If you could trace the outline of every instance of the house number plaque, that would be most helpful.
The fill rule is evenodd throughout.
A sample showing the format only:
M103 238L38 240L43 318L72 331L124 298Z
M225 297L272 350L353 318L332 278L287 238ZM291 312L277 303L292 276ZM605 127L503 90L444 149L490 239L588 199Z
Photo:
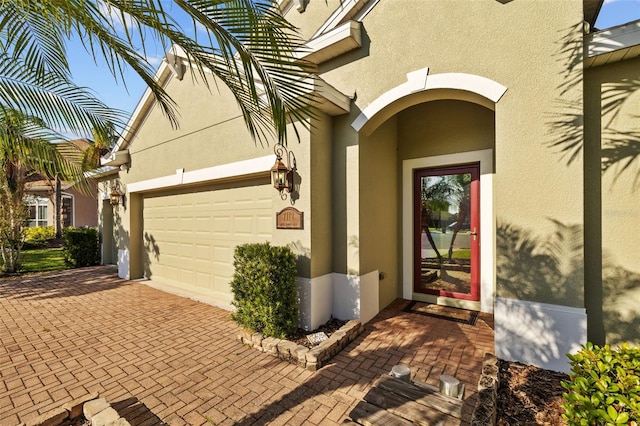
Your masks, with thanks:
M286 208L277 213L276 214L276 229L303 229L303 217L304 213L300 211L293 207L286 207Z

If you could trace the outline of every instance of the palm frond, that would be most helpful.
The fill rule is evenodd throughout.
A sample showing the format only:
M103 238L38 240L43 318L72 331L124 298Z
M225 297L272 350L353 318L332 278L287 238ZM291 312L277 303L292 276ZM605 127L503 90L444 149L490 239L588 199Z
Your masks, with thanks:
M3 72L10 67L5 63L0 71L0 102L4 107L17 108L29 113L41 113L49 123L91 129L107 115L103 105L88 111L89 105L85 102L91 99L87 91L69 84L64 42L74 34L78 35L89 55L98 63L105 63L116 80L126 84L124 76L127 66L134 70L149 87L163 111L175 127L178 123L177 107L165 91L154 79L154 70L145 59L145 42L150 36L167 51L173 45L179 46L195 66L192 70L207 85L206 71L210 70L234 94L250 134L261 141L274 134L280 142L286 142L288 123L297 122L308 125L307 119L312 112L312 85L306 69L293 54L304 46L295 28L282 16L274 0L174 0L172 4L185 13L194 29L204 29L204 35L188 36L170 15L162 0L51 0L36 2L28 0L16 0L0 2L0 33L8 47L4 48L5 59L10 62L18 60L21 66L33 72L32 77L20 80L24 75ZM14 20L19 16L26 16L29 25L21 26ZM42 90L52 90L52 99L44 99ZM72 117L75 112L83 116L79 120ZM44 79L43 70L50 71ZM110 120L122 124L112 116Z
M64 40L65 34L61 25L53 25L52 19L48 19L50 11L40 2L14 2L2 1L0 5L0 32L3 50L8 51L15 57L22 57L36 77L42 77L52 72L62 77L69 78L69 67Z
M60 178L62 180L74 183L81 192L89 193L89 186L84 177L81 163L82 157L82 150L74 144L65 142L63 137L55 131L47 128L44 122L38 117L26 115L16 110L0 110L0 159L4 163L13 163L18 168L37 173L48 179Z
M206 71L211 71L235 96L246 124L252 136L262 140L274 133L280 141L286 141L287 126L292 116L295 121L304 122L311 110L310 86L307 72L295 58L294 52L303 46L303 42L297 35L296 30L279 12L271 0L175 0L175 4L189 16L194 27L205 29L204 39L209 43L199 43L196 36L190 37L172 20L159 1L153 0L128 1L122 0L109 0L108 4L128 16L135 23L140 38L149 33L165 46L178 45L195 67L190 70L199 74L201 81L207 84ZM133 65L135 58L122 56L123 51L132 40L132 33L126 32L126 42L118 46L111 42L103 43L100 51L93 49L93 53L108 52L108 57L123 57ZM152 82L146 80L142 68L136 70L158 97ZM165 114L170 111L159 98ZM100 43L107 39L97 36L95 42Z
M55 74L51 74L43 78L39 78L30 73L30 69L18 61L11 61L6 58L0 57L0 109L13 109L21 111L25 114L42 118L48 128L56 128L81 134L88 134L88 129L105 127L114 122L123 122L126 115L123 111L115 110L110 108L100 101L87 89L77 86L68 80L62 79Z

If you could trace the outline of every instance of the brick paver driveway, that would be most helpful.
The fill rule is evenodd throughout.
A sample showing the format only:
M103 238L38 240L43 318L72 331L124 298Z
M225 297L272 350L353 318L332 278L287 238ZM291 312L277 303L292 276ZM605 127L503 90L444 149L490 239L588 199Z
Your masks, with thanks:
M399 311L408 301L397 300L366 326L363 334L335 357L329 365L314 373L243 346L235 338L237 330L226 311L156 290L143 284L118 279L113 267L98 267L0 280L0 425L13 425L60 406L66 402L95 390L117 407L129 407L126 417L133 425L146 418L145 424L283 424L340 424L379 375L390 372L392 365L406 363L418 379L437 385L440 374L453 374L467 385L464 418L469 419L484 352L493 352L493 334L491 318L481 315L475 327Z

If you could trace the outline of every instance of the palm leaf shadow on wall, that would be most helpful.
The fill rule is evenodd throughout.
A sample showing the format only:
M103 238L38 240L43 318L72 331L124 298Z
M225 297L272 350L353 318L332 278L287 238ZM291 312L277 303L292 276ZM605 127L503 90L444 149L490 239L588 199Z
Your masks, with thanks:
M582 90L585 77L583 66L583 43L574 36L582 26L581 23L574 27L569 28L559 42L560 46L557 57L564 71L562 84L558 87L561 96L554 102L552 110L546 114L550 140L545 144L558 152L568 165L582 158L585 141L585 128L584 124L585 106L581 98L571 99L571 95L576 89ZM618 78L612 76L612 80L600 85L601 90L596 100L600 107L600 117L607 117L601 124L600 145L601 173L612 170L618 178L622 172L630 171L631 164L640 156L640 115L634 115L638 120L636 129L627 130L616 128L616 120L625 110L638 111L634 101L640 92L640 79ZM640 180L640 165L635 169L634 190L638 188ZM596 95L584 89L585 104L589 96Z
M150 279L152 275L151 267L152 257L155 258L155 262L159 262L160 258L160 249L158 244L157 244L154 236L144 231L144 239L143 258L144 278Z
M582 259L583 248L582 241L582 227L578 225L567 225L551 218L556 230L550 235L537 237L530 231L500 220L497 226L497 288L499 297L569 306L583 307L581 298L584 272ZM602 269L602 317L592 319L601 323L608 343L636 342L640 333L640 274L628 270L616 263L611 256L605 254Z
M568 306L583 307L582 292L584 271L583 262L582 225L566 225L554 219L549 219L555 224L555 233L544 238L537 238L529 231L502 220L497 221L497 290L500 297Z

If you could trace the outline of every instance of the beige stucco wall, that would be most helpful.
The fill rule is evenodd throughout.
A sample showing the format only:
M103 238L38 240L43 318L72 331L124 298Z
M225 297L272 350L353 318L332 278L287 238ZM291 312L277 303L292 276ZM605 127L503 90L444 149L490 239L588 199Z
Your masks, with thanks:
M599 343L617 343L636 340L639 332L640 314L640 247L635 230L640 228L639 178L640 168L638 156L640 152L640 119L637 114L640 101L640 85L637 81L640 58L587 69L585 80L585 168L587 175L585 183L585 238L587 307L589 311L589 339ZM611 100L618 98L622 101L611 104Z
M309 195L311 202L311 214L314 219L307 222L311 228L310 233L313 253L311 267L311 277L321 276L333 272L332 255L332 217L331 213L332 207L331 189L333 178L331 172L331 156L333 145L331 138L332 118L319 112L312 121L312 130L309 148L311 152L310 169L311 173L309 182L310 188Z
M156 105L152 108L139 131L131 141L129 149L131 157L130 171L120 174L124 183L135 182L157 177L175 174L177 167L189 171L266 155L273 154L272 143L263 145L251 139L236 103L229 90L222 84L211 79L209 89L202 83L195 82L188 71L182 81L171 77L165 89L178 106L179 118L179 128L174 129Z
M345 0L306 0L306 9L301 13L297 10L298 0L292 0L293 5L289 8L285 14L286 19L299 29L300 36L304 40L308 40L314 35L317 30Z
M360 262L360 273L365 274L376 270L383 274L379 284L379 305L384 307L400 296L398 257L400 237L399 219L399 188L397 184L398 170L398 122L395 118L386 122L365 140L361 139L359 147L360 178L359 204L360 208L360 235L353 240L358 243Z
M129 207L129 202L128 197L124 198L122 203L118 206L111 206L109 199L109 194L114 187L121 188L116 175L99 178L97 186L98 230L101 237L101 260L103 264L117 264L118 250L123 250L127 248L129 243L129 218L127 214Z
M359 150L357 134L350 128L351 114L334 118L333 136L332 171L333 182L332 187L332 203L333 225L332 239L333 245L333 268L336 273L358 275L360 267L359 248L355 243L359 238L360 231L359 220L360 216L358 203L359 197Z
M126 194L127 203L116 210L113 220L121 235L116 242L119 248L128 250L131 261L131 277L140 277L144 270L144 248L141 244L144 221L140 213L144 207L145 192L128 193L129 184L156 178L175 175L177 168L187 172L272 155L274 163L273 140L258 143L250 137L234 99L222 83L211 80L212 94L208 94L205 87L187 73L182 81L171 77L165 89L179 106L180 128L174 129L156 106L151 109L137 133L128 146L131 159L129 170L119 172L119 186ZM318 111L311 125L300 123L296 124L300 138L295 137L293 124L289 124L290 136L287 147L294 155L297 166L295 181L296 189L293 206L304 213L304 230L276 229L275 213L292 205L290 193L284 201L274 188L272 192L273 219L271 243L275 245L289 245L298 256L298 276L308 278L332 273L332 261L330 227L331 223L331 118ZM196 189L211 182L192 185Z
M409 108L398 114L398 155L401 160L485 149L494 149L495 132L494 112L479 105L467 102L452 100L440 100L417 105Z
M560 267L540 275L533 272L538 265L534 250L527 250L517 243L524 238L539 251L546 250L545 243L563 227L581 244L582 236L583 179L581 158L567 164L552 144L562 138L565 130L551 123L559 112L582 116L581 62L582 52L582 4L581 0L565 1L472 2L464 1L430 2L407 0L402 2L380 1L363 20L363 48L319 66L321 76L341 92L358 94L352 112L335 132L338 145L334 158L341 160L358 136L350 125L359 113L385 92L406 82L406 73L429 67L429 75L441 73L468 73L488 78L507 87L507 92L495 106L495 157L494 204L499 228L513 231L497 246L498 268L498 294L505 297L583 307L582 250L571 251L571 260L560 259ZM551 290L555 284L565 289L558 298ZM336 185L335 198L340 199L344 190ZM360 225L360 240L368 229ZM336 247L336 252L340 257L346 248ZM335 239L336 244L343 244L345 240ZM345 175L338 172L338 180Z

